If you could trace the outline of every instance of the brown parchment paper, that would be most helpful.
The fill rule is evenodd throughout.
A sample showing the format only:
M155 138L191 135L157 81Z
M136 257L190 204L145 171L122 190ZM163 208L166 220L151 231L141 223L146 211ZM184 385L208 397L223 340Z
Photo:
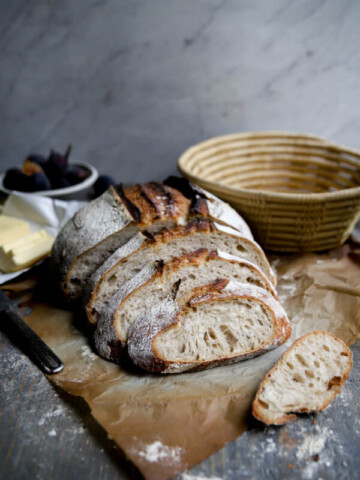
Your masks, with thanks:
M89 405L93 415L148 480L164 480L203 460L234 439L245 430L253 396L262 378L289 345L299 336L315 329L322 329L332 332L350 345L360 337L360 246L353 243L325 254L311 254L296 256L274 256L271 260L278 276L278 291L293 327L292 337L285 345L260 357L237 364L203 372L168 376L154 375L129 370L101 359L93 352L86 336L74 326L74 312L37 301L30 301L33 312L26 320L31 326L55 351L65 363L64 372L48 378L70 394L82 396ZM18 284L7 288L24 289L26 285Z

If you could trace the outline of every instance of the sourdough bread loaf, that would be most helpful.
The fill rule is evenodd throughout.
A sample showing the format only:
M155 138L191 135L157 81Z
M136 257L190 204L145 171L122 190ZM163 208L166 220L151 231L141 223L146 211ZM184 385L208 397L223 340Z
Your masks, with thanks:
M267 291L257 286L231 281L219 280L213 284L194 289L175 302L173 292L166 298L136 318L129 329L128 352L134 363L144 369L152 372L173 373L198 370L224 364L234 363L260 354L277 347L286 341L292 331L285 312L278 301Z
M340 392L345 380L349 377L352 366L352 352L342 340L325 331L314 331L298 339L294 343L267 374L262 382L254 399L252 409L253 415L259 420L267 424L284 424L296 418L295 413L319 411L325 409Z
M120 186L112 187L101 196L88 204L75 215L63 228L57 237L52 250L52 266L59 279L60 286L70 300L74 300L80 297L88 280L92 274L115 250L125 244L136 232L144 230L151 232L157 232L163 228L186 224L193 217L207 218L231 226L239 231L248 238L252 238L249 228L242 218L227 204L204 191L195 189L189 185L187 193L192 198L188 198L175 188L158 182L151 182L124 189Z
M128 242L113 253L90 278L84 291L83 298L88 318L91 324L96 324L103 313L108 307L111 300L119 289L149 263L157 260L168 261L173 257L179 256L196 250L201 247L209 249L220 249L223 256L228 253L247 260L258 266L271 281L275 284L275 276L260 246L250 239L241 235L237 230L205 220L195 219L184 227L180 226L170 229L164 229L154 236L146 235L146 232L134 235Z
M226 203L185 179L170 177L162 183L152 182L127 188L112 187L100 197L87 205L74 216L59 233L52 250L52 266L58 277L62 289L70 300L81 299L89 320L94 326L94 344L102 357L118 362L127 354L127 343L131 329L131 350L136 361L152 371L171 372L205 368L259 354L285 341L291 329L277 298L275 276L263 251L254 240L249 228L240 215ZM137 352L142 331L145 335L144 342L151 346L152 366L147 367ZM141 325L156 317L157 313L165 319L163 323L155 321L154 325L169 325L158 331L150 329L148 335ZM180 351L175 350L179 346L167 337L166 329L172 336L177 328L185 337L177 337L182 344ZM201 339L196 332L197 310L201 318L199 326L208 323L208 329ZM177 285L179 303L170 294L173 284ZM176 346L172 357L167 341ZM186 340L187 332L191 332L191 340Z
M256 285L269 292L269 295L275 297L276 293L274 287L270 281L256 265L243 259L215 250L199 249L197 251L173 258L168 262L156 262L149 264L117 291L111 298L106 308L101 313L94 336L96 348L102 357L117 361L122 360L123 350L126 346L129 328L138 316L142 314L154 305L162 301L168 294L172 285L180 279L179 294L181 296L193 288L207 284L217 279L234 280L252 285Z

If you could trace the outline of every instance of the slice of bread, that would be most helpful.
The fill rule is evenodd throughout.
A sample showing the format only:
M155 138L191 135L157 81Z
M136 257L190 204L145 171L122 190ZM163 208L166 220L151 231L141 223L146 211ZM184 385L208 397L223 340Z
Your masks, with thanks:
M70 219L58 234L52 250L52 265L59 278L60 286L70 301L80 297L90 275L119 247L127 242L138 230L146 229L155 231L167 226L172 226L186 221L191 202L176 190L156 182L152 182L144 185L136 185L125 190L121 187L111 187L102 195L85 206Z
M236 230L213 222L196 219L184 227L179 226L172 229L164 229L150 239L143 234L139 233L131 239L122 247L117 250L90 278L84 291L84 304L89 322L95 325L103 313L108 307L109 303L120 287L137 274L147 263L159 260L167 262L172 258L194 251L202 247L209 249L218 249L222 251L250 261L259 267L270 280L275 284L275 277L263 251L255 242L243 236Z
M252 405L252 413L259 420L266 424L284 424L296 418L295 413L320 411L326 408L340 391L345 381L349 377L352 366L352 352L342 340L325 331L314 331L298 339L294 343L267 374L261 383Z
M233 227L242 232L247 238L253 238L248 226L238 213L227 204L204 191L192 190L192 198L186 197L176 189L158 182L151 182L146 184L138 185L125 189L121 187L112 187L100 197L88 204L75 215L62 229L57 237L52 250L52 266L59 279L60 286L70 300L74 300L80 297L87 282L94 271L118 248L125 244L137 231L146 230L150 232L156 232L163 228L186 224L193 217L207 218Z
M103 357L118 361L123 357L122 350L126 345L129 328L138 316L142 314L154 305L166 298L172 285L180 279L179 296L196 287L207 284L219 278L230 280L235 279L240 282L259 286L268 291L270 296L277 296L273 285L257 266L246 260L215 250L200 249L194 252L173 258L167 263L160 262L150 263L145 267L134 277L120 288L112 298L99 319L94 336L96 348Z
M170 296L141 315L134 321L129 330L128 353L135 364L151 372L174 373L198 370L236 362L261 354L284 343L291 334L291 327L285 312L278 301L266 291L256 286L219 280L213 284L194 289L177 302Z

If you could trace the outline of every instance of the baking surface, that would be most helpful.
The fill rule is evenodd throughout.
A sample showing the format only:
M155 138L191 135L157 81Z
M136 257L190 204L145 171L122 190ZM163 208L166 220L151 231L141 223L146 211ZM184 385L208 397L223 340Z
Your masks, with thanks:
M312 132L359 149L359 34L360 6L357 1L309 0L300 3L276 0L266 2L207 0L172 2L166 0L98 1L29 2L14 0L1 7L0 23L3 48L0 55L4 66L0 84L2 115L0 119L0 170L21 162L30 149L46 154L50 147L65 149L69 142L74 145L74 158L92 163L103 173L109 173L125 183L163 178L176 171L176 159L190 145L215 135L237 131L275 129ZM121 452L92 417L86 404L79 397L71 397L53 386L10 342L0 329L0 479L122 479L140 478L135 468L123 459ZM304 416L282 428L263 428L257 424L222 450L181 476L182 480L216 479L236 480L240 478L340 479L357 478L360 466L359 448L360 428L360 343L353 346L354 369L341 394L323 414Z
M55 389L43 375L1 334L0 353L1 368L0 375L0 429L1 433L0 462L0 479L93 479L114 480L141 479L140 475L130 463L125 461L121 452L92 417L84 401ZM360 430L360 343L351 348L354 354L354 367L350 378L341 393L324 413L316 415L306 415L282 427L263 427L254 422L248 431L214 455L184 474L179 476L179 480L222 479L228 480L270 478L315 479L322 478L328 480L356 478L350 472L357 473L360 468L359 446Z
M46 291L48 280L41 285L33 299L30 294L39 281L30 279L7 287L10 291L27 292L20 306L27 321L64 361L65 370L51 379L69 393L83 397L91 408L92 414L149 480L164 479L187 468L191 473L182 474L182 479L194 478L192 467L212 454L219 455L218 450L232 440L236 443L246 424L250 427L246 433L257 457L264 460L264 468L269 468L267 453L277 457L276 468L286 467L292 470L292 478L317 478L321 469L338 469L337 457L334 452L341 452L342 463L350 450L358 448L360 420L354 389L359 388L357 370L333 405L339 404L333 415L331 408L320 414L305 416L296 420L296 431L289 425L279 429L263 428L249 416L252 397L262 377L284 350L284 346L252 360L199 373L168 376L157 376L123 368L100 359L89 348L87 339L75 326L77 315L62 306L57 297ZM272 256L272 264L278 275L278 292L293 325L292 340L313 329L324 329L336 334L350 345L360 336L359 244L353 243L325 254L317 255ZM89 428L68 428L63 424L65 412L59 406L43 411L40 417L35 405L30 407L30 415L20 415L25 425L35 417L39 431L49 424L48 436L63 438L62 442L67 445L67 435L75 437L83 433L88 442ZM26 359L21 356L14 358L13 353L3 371L10 378L12 370L9 366L13 358L14 369L21 375L26 375L21 367L26 364ZM243 478L257 478L261 473L261 464L252 460ZM230 443L224 450L221 466L224 470L219 478L239 478L227 471L227 451L232 451ZM30 444L36 443L36 435L31 427ZM347 475L352 466L340 464ZM349 454L349 463L356 462L356 455ZM242 459L236 469L245 469ZM240 449L236 448L235 457L238 462ZM14 458L10 448L10 468ZM3 388L8 389L8 381L3 381ZM197 469L204 467L209 460L204 461ZM49 278L45 266L43 277ZM243 450L242 455L248 459L247 453ZM313 427L307 430L308 421Z

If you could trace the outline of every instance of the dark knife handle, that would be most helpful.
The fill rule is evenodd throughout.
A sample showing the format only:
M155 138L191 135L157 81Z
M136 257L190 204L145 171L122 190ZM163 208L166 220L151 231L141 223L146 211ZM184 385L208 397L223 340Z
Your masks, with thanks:
M11 306L1 313L9 320L11 320L13 328L19 342L28 355L45 374L53 374L61 372L64 367L63 363L57 356L43 341L25 322L15 310Z

